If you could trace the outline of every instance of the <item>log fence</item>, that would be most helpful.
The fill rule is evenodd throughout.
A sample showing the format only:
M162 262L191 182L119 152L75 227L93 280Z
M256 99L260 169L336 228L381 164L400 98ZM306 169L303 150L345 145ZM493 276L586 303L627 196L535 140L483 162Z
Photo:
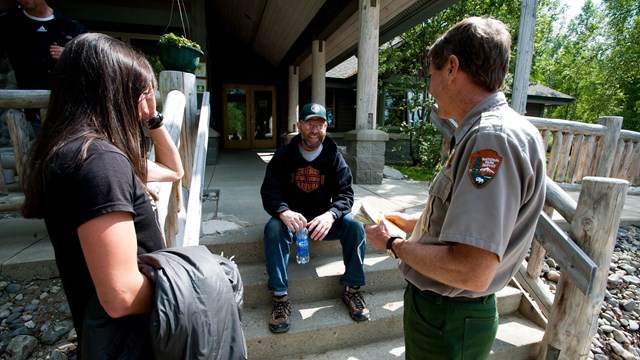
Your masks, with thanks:
M197 106L197 97L194 74L172 71L164 71L160 73L159 90L156 94L157 103L163 105L164 122L181 155L185 174L181 180L173 183L148 183L149 188L156 192L159 198L157 204L159 219L164 231L167 246L185 246L198 244L200 235L203 190L210 115L209 92L204 92L199 110ZM16 109L35 108L41 109L42 117L46 122L46 109L50 94L49 90L0 90L0 109L8 109L5 115L11 136L13 151L0 150L0 212L16 212L21 208L24 198L19 178L31 143L29 136L29 126L22 111ZM15 170L15 181L11 182L6 181L3 169ZM153 150L149 156L153 159Z
M589 176L609 177L627 180L632 187L640 186L640 133L621 129L623 119L620 117L607 116L599 118L599 124L592 124L556 119L548 119L533 117L525 117L540 130L544 140L548 144L547 161L547 175L553 180L563 186L579 185L584 177Z

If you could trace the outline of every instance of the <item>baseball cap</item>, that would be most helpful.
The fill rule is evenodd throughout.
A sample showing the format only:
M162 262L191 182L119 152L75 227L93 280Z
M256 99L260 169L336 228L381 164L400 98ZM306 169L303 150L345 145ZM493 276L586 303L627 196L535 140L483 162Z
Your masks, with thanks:
M307 103L302 109L300 113L299 120L302 121L306 121L310 119L315 117L319 117L327 121L327 113L325 107L319 104L315 103Z

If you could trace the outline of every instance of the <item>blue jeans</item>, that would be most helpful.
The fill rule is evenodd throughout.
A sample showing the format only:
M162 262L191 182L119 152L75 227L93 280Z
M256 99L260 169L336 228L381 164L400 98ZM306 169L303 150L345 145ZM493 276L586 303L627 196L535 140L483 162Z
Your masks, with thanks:
M345 267L345 272L340 279L340 284L347 286L354 287L366 285L363 264L366 251L366 241L363 224L354 220L351 213L340 219L335 221L324 240L341 240L343 260ZM294 238L292 231L278 218L272 217L265 226L264 233L264 248L268 278L268 287L271 292L288 292L288 280L287 271L291 245Z

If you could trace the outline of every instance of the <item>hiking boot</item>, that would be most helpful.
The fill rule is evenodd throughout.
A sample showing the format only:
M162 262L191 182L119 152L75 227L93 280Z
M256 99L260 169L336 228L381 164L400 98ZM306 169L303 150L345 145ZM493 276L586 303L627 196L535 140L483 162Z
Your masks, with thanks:
M269 320L269 328L271 332L276 333L281 333L289 331L290 327L289 316L291 312L289 299L287 295L286 295L281 298L273 297L272 303L273 305L271 314Z
M367 307L363 296L359 289L348 287L344 293L342 297L343 302L348 306L351 318L358 322L363 321L368 321L370 317L369 309Z

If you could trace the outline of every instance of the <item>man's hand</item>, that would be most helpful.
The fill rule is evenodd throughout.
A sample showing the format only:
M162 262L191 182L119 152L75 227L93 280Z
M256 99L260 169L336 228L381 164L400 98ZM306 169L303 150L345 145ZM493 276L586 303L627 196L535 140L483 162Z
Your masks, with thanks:
M59 46L55 43L52 45L50 45L50 54L52 58L53 59L57 61L60 57L63 51L64 51L64 47L60 46Z
M390 236L389 231L385 223L385 220L376 225L365 225L365 232L367 241L371 243L376 249L381 250L386 250L386 243Z
M313 219L309 224L309 229L311 233L310 237L315 240L321 241L325 238L332 226L335 220L331 212L327 211Z
M289 229L295 232L301 228L307 226L307 221L305 217L301 214L290 210L286 210L279 214L279 217Z

